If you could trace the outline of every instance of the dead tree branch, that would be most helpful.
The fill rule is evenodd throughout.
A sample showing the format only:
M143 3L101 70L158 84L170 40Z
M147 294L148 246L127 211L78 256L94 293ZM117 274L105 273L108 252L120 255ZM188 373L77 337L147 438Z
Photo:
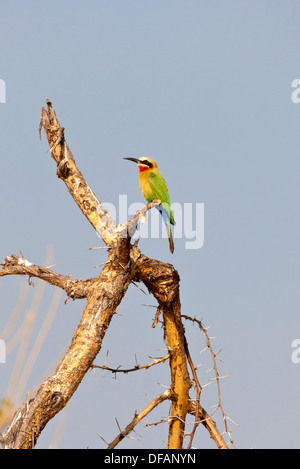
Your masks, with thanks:
M196 372L196 368L193 363L189 350L187 342L185 337L185 348L187 359L191 369L196 390L195 412L195 421L193 429L190 436L190 440L187 449L189 449L192 447L192 443L198 424L199 426L200 420L199 416L200 414L200 397L202 389Z
M163 363L170 358L170 354L169 353L163 357L155 359L154 360L154 361L145 365L141 365L137 364L132 368L126 369L122 369L121 366L120 366L116 368L112 368L105 365L92 365L92 368L96 368L112 372L113 373L125 373L125 374L136 371L144 369L148 370L150 368L158 364Z
M93 280L87 280L83 281L79 280L73 280L68 276L61 275L48 268L36 265L23 258L21 258L15 254L13 254L4 258L4 263L0 264L2 267L0 270L0 276L17 275L28 276L29 284L32 277L39 278L66 291L68 298L77 299L82 298L86 298Z
M213 369L215 373L215 377L214 379L217 383L218 403L214 412L214 414L219 407L221 412L225 428L225 432L228 436L231 444L235 449L235 445L232 438L231 433L228 427L227 419L231 420L237 427L238 425L225 414L222 403L221 398L220 379L225 377L220 376L218 370L216 362L216 358L219 358L218 355L220 351L216 353L213 350L211 343L211 341L206 328L203 325L201 321L195 318L192 318L186 315L182 315L182 317L197 324L205 336L206 346L209 350L212 358L213 364ZM197 396L195 404L195 426L197 421L197 413L199 406L198 400L200 397L200 393L198 398L198 385L197 387ZM213 434L215 435L215 431Z
M172 398L172 389L167 389L167 390L152 400L146 408L138 414L135 414L134 418L116 438L108 445L108 449L112 449L116 447L118 443L124 439L135 427L144 417L148 415L151 411L165 400Z
M214 440L217 445L219 449L228 449L228 445L224 439L217 426L216 423L205 409L199 404L197 411L195 400L190 405L189 413L195 416L198 411L198 419L199 419L197 423L201 423L208 431L210 435L210 437Z
M138 422L163 400L170 398L172 405L169 421L169 431L168 448L173 449L180 449L183 445L186 415L193 410L196 414L196 422L200 419L207 421L210 433L219 446L221 440L218 434L211 429L210 417L203 414L198 395L195 410L191 406L189 392L192 382L188 372L184 328L181 318L181 309L179 289L180 278L178 273L171 264L148 258L130 241L136 230L138 220L149 210L161 202L156 200L148 204L127 223L117 226L87 183L77 167L73 156L65 140L65 129L60 126L51 102L47 99L47 109L42 108L39 132L44 128L49 145L49 151L57 166L56 174L66 185L70 194L82 212L107 246L108 257L100 274L94 278L83 281L73 280L50 269L41 267L15 255L6 257L0 271L0 276L11 275L26 275L30 278L37 277L66 291L68 299L86 298L86 303L81 320L74 334L68 350L53 374L43 381L32 397L24 402L15 413L5 433L0 436L0 440L4 448L33 448L43 428L68 402L90 368L101 348L103 339L112 319L130 284L136 282L143 282L158 303L155 326L159 318L159 313L163 314L164 339L167 344L171 379L170 388L152 401L141 413L135 416L133 420L108 447L113 447L133 429Z
M163 312L165 339L170 355L171 385L174 395L172 399L171 422L169 428L169 449L182 448L186 416L189 408L189 389L191 385L191 381L188 373L184 342L184 329L181 321L179 287L179 275L172 265L151 259L141 255L137 250L134 250L132 257L135 263L134 274L133 280L138 281L142 281L157 300L159 305L159 309Z
M12 421L1 440L4 448L33 448L41 432L50 419L54 417L67 403L75 391L96 357L101 347L103 338L112 318L130 283L130 264L129 260L130 244L129 238L125 238L125 242L119 242L115 223L88 186L76 165L73 156L64 139L64 135L51 104L47 101L48 110L42 109L40 129L44 127L49 142L51 155L57 164L57 174L66 184L70 193L84 214L101 237L107 246L113 248L108 250L108 262L97 277L85 282L78 283L80 294L76 295L76 281L47 269L32 264L24 259L13 256L6 258L1 270L1 275L10 275L14 274L36 276L67 291L68 297L85 297L87 301L80 323L74 335L69 348L55 372L41 384L35 395L17 410Z

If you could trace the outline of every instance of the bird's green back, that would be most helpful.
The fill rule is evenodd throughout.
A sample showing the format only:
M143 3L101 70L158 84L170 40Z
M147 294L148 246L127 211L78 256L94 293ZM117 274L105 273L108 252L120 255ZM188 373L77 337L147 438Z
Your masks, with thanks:
M156 198L161 200L163 208L167 211L170 217L170 222L174 225L175 223L171 209L170 199L166 183L164 179L158 169L155 172L153 171L150 172L147 179L150 187L151 187L153 194L153 198L151 195L151 200L146 199L148 202Z

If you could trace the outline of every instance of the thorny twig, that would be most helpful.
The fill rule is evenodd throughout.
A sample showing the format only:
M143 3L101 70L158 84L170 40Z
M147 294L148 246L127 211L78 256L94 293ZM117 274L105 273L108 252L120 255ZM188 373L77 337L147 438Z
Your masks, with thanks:
M146 408L142 410L139 414L135 413L134 417L131 422L127 425L123 431L120 431L119 435L108 445L108 449L112 449L116 447L116 445L126 437L127 437L129 433L133 430L136 425L158 405L165 400L172 398L172 391L169 387L168 389L156 397L150 402Z
M137 371L143 369L148 369L153 366L164 362L171 357L169 352L166 356L155 359L154 360L154 361L150 363L145 365L141 365L137 364L133 368L127 369L120 369L121 365L120 365L116 368L111 368L105 365L92 365L91 368L96 368L113 372L114 373L127 373Z
M185 352L191 369L196 390L196 399L191 402L191 406L190 413L195 416L195 419L192 430L189 434L190 439L188 444L187 449L191 448L195 433L197 428L200 423L207 428L211 436L217 444L220 449L227 449L228 445L218 430L216 424L212 418L212 416L220 406L225 427L225 431L229 436L231 444L235 447L227 425L227 419L232 421L225 413L222 406L219 380L223 377L219 376L216 364L216 359L219 352L214 354L207 331L199 320L190 318L189 316L182 315L184 318L197 323L204 333L206 340L206 346L210 351L213 358L213 368L216 374L215 380L217 381L219 402L213 412L210 416L201 405L200 400L201 392L204 386L201 385L197 376L197 367L193 363L186 339L185 340ZM124 437L128 437L128 435L145 415L148 415L161 401L162 394L156 398L139 414L135 414L134 418L123 432L119 427L120 433L118 436L107 448L114 448ZM106 365L107 358L106 356L105 364L101 366L92 364L92 368L97 368L110 371L114 373L120 372L125 373L146 369L165 361L170 357L169 352L165 357L155 358L153 362L145 365L136 364L133 368L125 369L121 369L120 366L116 368L111 368ZM147 427L169 421L170 417L167 419L163 419L158 422L145 424ZM163 392L164 399L172 399L168 397ZM167 394L170 389L168 387Z
M225 414L222 403L221 398L220 383L220 379L228 376L220 376L217 368L216 359L217 357L221 362L221 359L217 356L221 350L215 353L212 348L210 338L207 332L207 328L203 326L201 321L195 318L192 318L186 315L182 315L182 317L193 322L197 323L200 329L204 334L206 342L206 348L208 348L211 354L213 363L213 367L215 374L214 380L216 380L217 384L218 400L218 404L214 407L216 407L212 415L216 412L218 408L220 408L225 428L225 433L228 435L230 442L235 449L236 447L231 436L231 433L228 427L227 420L228 419L237 426L239 425L235 422ZM195 425L197 420L197 415L195 418ZM196 407L196 413L197 411L197 405ZM193 437L194 428L192 434ZM198 395L197 398L198 400Z
M196 371L196 368L193 363L189 350L186 338L185 339L185 350L188 361L189 364L192 372L196 388L196 402L195 417L195 421L193 429L190 435L190 440L187 449L191 449L193 439L197 428L200 422L199 413L200 415L200 398L202 387L198 379Z

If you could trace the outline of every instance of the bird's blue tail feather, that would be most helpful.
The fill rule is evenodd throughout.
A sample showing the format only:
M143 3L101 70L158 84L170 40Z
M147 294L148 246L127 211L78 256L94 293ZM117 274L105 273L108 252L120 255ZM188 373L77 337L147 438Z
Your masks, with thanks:
M167 229L167 233L169 241L170 251L172 254L174 251L174 244L173 240L171 227L169 214L162 208L160 208L158 209L163 219Z

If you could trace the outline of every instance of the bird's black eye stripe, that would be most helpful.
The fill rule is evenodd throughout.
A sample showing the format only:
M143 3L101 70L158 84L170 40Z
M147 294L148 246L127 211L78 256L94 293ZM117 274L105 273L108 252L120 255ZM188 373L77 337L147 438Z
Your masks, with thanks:
M146 165L150 167L148 168L153 168L153 164L151 162L147 160L143 160L142 162L141 160L141 163Z

